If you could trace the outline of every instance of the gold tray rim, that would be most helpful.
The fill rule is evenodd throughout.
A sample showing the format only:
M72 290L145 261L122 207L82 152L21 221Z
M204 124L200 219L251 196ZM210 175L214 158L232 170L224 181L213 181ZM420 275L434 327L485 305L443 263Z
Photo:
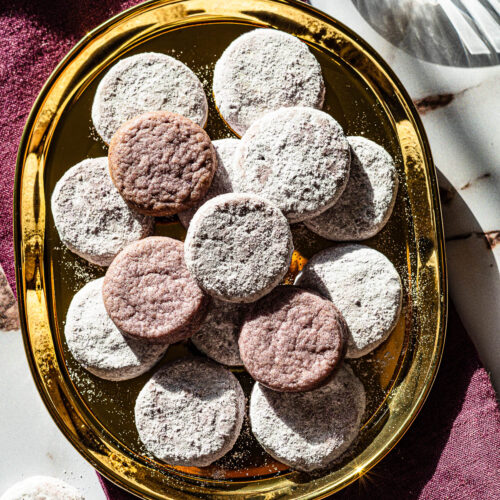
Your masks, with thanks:
M411 410L401 421L398 428L387 442L367 460L362 468L354 468L343 478L317 488L303 490L301 486L290 491L289 498L323 498L341 489L362 476L380 461L398 442L416 418L431 389L437 373L443 352L446 333L448 290L442 218L436 172L429 145L423 125L410 97L400 81L380 55L358 35L339 21L307 4L294 0L258 0L257 3L267 2L271 4L286 5L311 13L325 22L330 23L357 43L376 63L392 86L401 96L401 101L417 135L423 155L421 159L425 172L425 179L428 184L429 204L433 217L436 281L439 292L439 302L437 306L437 322L434 348L427 377L418 397L413 400ZM27 249L25 236L22 229L22 177L26 162L33 125L49 91L63 70L86 44L119 22L134 14L164 5L188 3L194 0L147 0L112 17L89 32L66 54L47 79L33 105L25 125L18 150L14 188L14 238L16 282L21 323L24 345L31 373L40 396L55 423L77 451L100 473L119 486L143 498L193 498L188 493L166 486L169 495L176 492L176 496L168 496L164 493L155 491L128 478L110 461L99 460L70 430L67 423L53 403L47 389L48 381L43 379L38 369L37 356L31 343L28 322L29 305L26 304L25 253ZM251 498L257 493L267 495L271 489L254 490L211 490L208 496L213 497L217 495ZM36 284L37 293L44 293L43 282ZM121 457L112 457L117 461Z

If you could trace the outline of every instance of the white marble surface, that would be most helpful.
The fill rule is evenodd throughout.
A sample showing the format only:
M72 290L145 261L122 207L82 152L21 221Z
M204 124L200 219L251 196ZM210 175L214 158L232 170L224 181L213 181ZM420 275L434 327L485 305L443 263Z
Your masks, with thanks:
M448 201L443 204L444 223L447 243L450 297L454 302L463 322L478 350L481 359L489 371L496 390L500 393L500 235L500 128L498 124L500 117L500 66L477 68L456 68L421 61L389 43L371 27L349 0L312 0L313 5L338 19L356 32L375 48L393 69L415 101L429 96L444 95L450 104L425 112L422 116L440 178L440 185L445 188Z
M44 406L31 376L24 351L21 332L16 330L8 332L0 331L0 365L1 369L0 388L1 399L0 410L0 419L2 430L0 434L0 495L14 483L33 475L47 475L59 478L76 487L85 495L86 500L105 500L105 496L93 468L83 459L62 434L52 420Z
M444 211L450 281L450 293L486 367L492 371L494 385L500 391L500 283L499 278L500 242L492 249L487 245L484 234L500 230L500 140L497 123L500 99L500 67L470 69L445 67L420 61L391 45L375 32L359 14L349 0L313 0L313 4L335 17L360 34L386 59L415 100L438 94L456 94L447 106L427 112L422 116L429 138L436 163L441 173L441 182L448 194L449 201L443 205ZM34 474L44 474L58 477L81 489L88 500L101 500L105 498L94 471L63 437L45 409L32 380L26 361L20 331L0 332L0 365L2 369L0 392L3 402L0 406L0 420L3 429L0 433L0 494L13 483Z

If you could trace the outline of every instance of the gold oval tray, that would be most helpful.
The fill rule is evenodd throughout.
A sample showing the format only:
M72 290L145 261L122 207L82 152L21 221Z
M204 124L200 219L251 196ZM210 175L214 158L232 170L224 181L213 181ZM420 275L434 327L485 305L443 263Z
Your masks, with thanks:
M131 492L148 499L208 497L261 498L318 498L341 489L370 469L397 443L416 415L432 385L442 353L446 315L446 278L441 220L434 168L422 125L405 90L380 57L366 43L340 23L306 5L284 0L158 0L147 2L118 15L88 34L63 60L45 84L28 119L19 150L15 189L15 244L18 294L27 356L38 390L57 425L79 452L102 474ZM169 466L148 455L141 445L134 426L133 407L136 395L150 374L128 382L114 383L101 380L82 370L68 352L64 339L64 319L73 294L86 282L105 273L66 250L60 242L50 212L50 199L55 183L69 167L87 157L105 156L106 148L93 131L90 116L91 102L97 85L105 70L119 58L143 51L161 51L183 60L199 75L209 96L210 112L206 130L215 139L233 135L218 114L211 96L212 67L232 39L256 26L268 26L290 32L307 42L321 64L327 87L325 109L340 122L348 135L364 135L383 145L395 157L401 182L395 211L384 230L366 243L384 252L395 263L405 287L404 313L390 339L372 354L350 363L367 388L369 402L359 439L351 449L330 471L311 475L291 471L265 454L254 440L247 424L232 453L205 469ZM296 250L288 278L289 283L307 259L318 250L333 244L309 232L302 224L292 226ZM157 220L156 233L183 239L185 232L175 218ZM195 349L187 342L169 349L166 358L173 359ZM235 370L248 395L252 381L243 370Z

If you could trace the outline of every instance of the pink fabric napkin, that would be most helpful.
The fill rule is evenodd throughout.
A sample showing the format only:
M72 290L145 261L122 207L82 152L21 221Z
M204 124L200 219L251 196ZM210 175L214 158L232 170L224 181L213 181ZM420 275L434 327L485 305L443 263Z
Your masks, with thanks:
M489 378L453 308L450 313L447 342L441 368L429 399L412 427L393 451L384 460L361 479L335 496L340 499L415 499L492 500L500 497L500 414ZM111 16L139 2L135 0L3 0L0 7L0 262L11 285L15 284L12 241L12 197L15 163L18 145L28 113L46 78L69 49L87 32ZM101 477L105 493L110 500L129 500L134 498Z

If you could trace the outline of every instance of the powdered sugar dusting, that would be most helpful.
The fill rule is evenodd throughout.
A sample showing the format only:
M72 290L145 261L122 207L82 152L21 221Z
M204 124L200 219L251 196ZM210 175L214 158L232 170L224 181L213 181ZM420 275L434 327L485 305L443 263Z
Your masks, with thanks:
M331 380L323 386L312 391L297 393L276 392L256 383L252 392L250 403L250 419L253 433L265 450L276 459L299 470L310 471L326 467L346 450L358 434L366 403L365 389L348 366L344 364L338 368Z
M0 266L0 331L10 331L19 329L19 314L16 300L12 290L1 265Z
M216 298L232 302L253 302L271 291L281 280L288 270L293 249L291 232L285 217L275 205L258 196L249 194L225 194L212 199L203 205L193 218L187 233L185 244L185 254L186 264L192 276L201 287Z
M326 249L312 257L296 279L296 284L314 289L332 301L342 313L347 323L349 331L346 357L356 358L367 354L383 342L391 333L399 318L402 301L402 287L400 278L392 263L381 253L367 246L353 244L351 245L340 245Z
M235 167L240 177L239 191L255 193L275 203L291 222L298 222L316 215L329 208L338 200L348 181L350 158L349 144L340 125L329 114L311 108L296 107L281 109L268 114L253 123L241 140L235 156Z
M348 184L340 198L334 206L313 219L304 222L307 227L318 234L328 239L341 241L352 240L362 240L372 237L382 229L390 217L395 203L398 185L398 178L393 159L383 148L372 141L362 137L348 137L352 158Z
M308 106L319 108L323 105L325 89L320 65L304 43L297 38L281 31L269 29L258 29L247 33L234 40L224 52L216 64L214 72L213 88L216 104L222 116L237 134L242 135L255 120L267 113L282 107L293 106Z
M238 338L244 313L247 307L243 304L226 302L213 298L206 319L198 331L190 338L194 345L202 352L219 363L230 366L235 366L242 365L238 345Z
M65 336L69 349L77 361L93 374L104 379L118 381L136 377L149 370L164 354L169 346L151 344L146 341L130 339L124 336L118 329L109 317L105 309L102 297L102 286L104 278L100 278L85 285L73 298L66 317Z
M140 438L151 453L170 464L202 467L210 464L227 453L232 448L238 437L243 423L245 404L244 393L236 377L229 371L218 365L198 359L183 359L169 364L155 374L139 393L135 409L135 419Z
M84 500L83 495L74 487L59 479L47 476L32 476L15 484L6 491L2 496L2 500Z
M113 184L109 175L107 157L85 159L68 170L55 186L51 200L52 213L61 241L73 252L94 264L101 266L108 266L116 255L129 243L149 235L153 230L153 218L136 213L128 207Z
M105 142L109 143L113 135L123 123L136 116L149 111L157 111L162 110L174 112L185 116L201 126L205 124L208 112L208 105L202 84L194 73L183 63L167 55L158 53L142 53L122 60L113 66L101 81L96 92L92 109L92 117L94 125Z

